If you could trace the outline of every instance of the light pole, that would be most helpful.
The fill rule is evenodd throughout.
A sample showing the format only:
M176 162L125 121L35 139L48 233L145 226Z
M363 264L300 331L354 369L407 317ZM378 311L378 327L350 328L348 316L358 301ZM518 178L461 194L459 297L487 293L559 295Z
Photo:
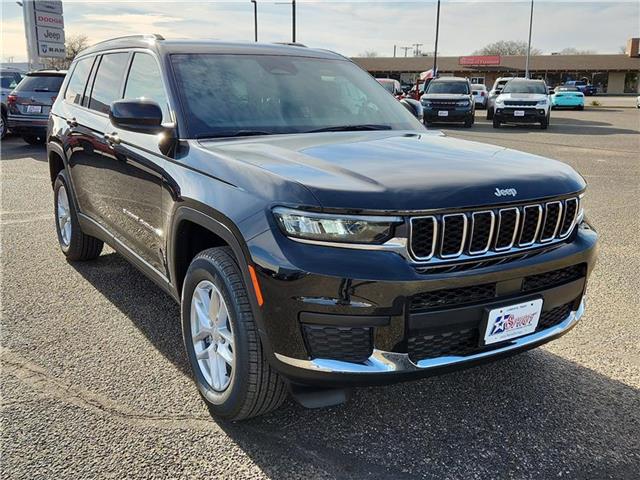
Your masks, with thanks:
M250 0L254 7L254 34L255 42L258 42L258 30L257 9L257 0Z
M292 0L292 42L296 44L296 0Z
M532 29L533 14L534 4L534 0L531 0L530 18L529 31L528 43L526 59L525 72L525 78L529 78L530 58L531 47Z
M433 78L437 77L436 76L437 68L438 43L439 33L440 8L440 0L438 0L437 5L436 27L435 42L434 54L433 73Z

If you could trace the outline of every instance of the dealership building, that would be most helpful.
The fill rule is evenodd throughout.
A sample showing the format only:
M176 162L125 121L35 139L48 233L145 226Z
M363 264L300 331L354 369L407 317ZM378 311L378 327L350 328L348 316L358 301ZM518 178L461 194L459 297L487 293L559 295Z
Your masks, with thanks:
M616 94L625 94L640 93L640 38L629 39L626 54L563 55L537 55L530 58L530 77L545 79L548 85L555 86L570 80L580 80L585 79L597 87L599 93ZM524 76L526 56L482 56L438 57L438 72L440 76L453 76L469 78L474 83L484 83L490 89L496 78L507 76ZM393 78L405 83L415 83L420 73L433 68L433 57L425 56L416 57L379 57L353 58L355 62L378 78Z

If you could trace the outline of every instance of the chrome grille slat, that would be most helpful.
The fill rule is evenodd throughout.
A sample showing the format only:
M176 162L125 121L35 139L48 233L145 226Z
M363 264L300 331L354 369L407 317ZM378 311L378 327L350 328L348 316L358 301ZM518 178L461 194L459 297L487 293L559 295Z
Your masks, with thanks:
M460 212L436 214L410 218L409 239L409 254L415 261L446 265L453 261L468 261L507 255L522 255L535 248L546 247L568 238L579 222L580 203L578 197L572 197L567 199L536 203L530 203L500 208L471 210Z

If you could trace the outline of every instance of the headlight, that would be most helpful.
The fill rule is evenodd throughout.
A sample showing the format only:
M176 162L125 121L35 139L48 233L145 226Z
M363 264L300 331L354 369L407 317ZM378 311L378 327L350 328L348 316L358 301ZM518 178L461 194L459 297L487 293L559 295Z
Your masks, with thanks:
M281 229L287 236L296 238L329 242L363 244L380 244L391 238L393 234L394 226L403 222L401 217L377 217L341 215L332 215L294 210L282 207L278 207L272 210Z
M422 100L422 103L423 107L430 107L431 105L431 101L427 100Z
M504 101L500 99L497 99L495 102L495 106L498 107L503 107L504 105Z
M547 104L547 100L545 99L538 101L537 106L546 106Z
M456 104L458 106L469 106L470 102L467 100L460 100L462 101L457 101Z

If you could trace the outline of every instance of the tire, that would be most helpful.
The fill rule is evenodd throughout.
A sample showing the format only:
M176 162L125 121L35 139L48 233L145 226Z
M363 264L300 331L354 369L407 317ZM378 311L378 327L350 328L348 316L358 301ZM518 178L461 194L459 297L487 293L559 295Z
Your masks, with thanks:
M74 198L68 187L69 183L64 169L58 175L54 184L54 211L57 234L60 248L69 261L83 261L95 259L100 255L103 247L103 242L97 238L84 234L81 229L78 221ZM66 215L62 214L65 207L63 199L66 196Z
M212 416L228 420L237 421L264 414L279 407L287 397L286 383L267 361L242 276L232 251L227 247L218 247L205 250L197 255L191 263L186 274L182 295L181 313L183 338L196 385ZM209 303L215 294L218 299L216 312L221 312L223 305L228 313L223 329L220 323L210 321L210 317L206 315L212 334L208 329L203 333L208 334L206 338L194 340L193 328L200 332L200 327L192 327L192 314L198 317L198 312L213 312L208 308L199 310L191 306L200 299L208 299ZM219 351L232 358L231 364L225 360L222 370L212 370L212 349L214 359L223 358ZM196 350L202 355L209 351L208 357L198 360ZM196 325L203 325L199 319ZM227 338L222 332L227 331ZM214 371L218 372L214 379Z
M578 106L577 109L578 110L582 111L583 109L584 111L584 105L580 105L582 106Z
M540 127L542 130L546 130L548 128L549 122L549 117L546 118L540 122Z
M22 137L25 142L31 145L43 145L45 142L45 138L44 136L32 135L25 135Z
M465 119L464 126L466 128L470 128L472 127L474 123L474 118L472 117L468 117L470 118Z
M4 111L2 111L0 115L0 140L5 138L6 135L8 131L7 122L7 117Z
M500 128L501 124L500 120L496 119L498 118L493 117L493 128Z
M489 108L487 107L486 119L488 120L492 120L494 117L494 110L491 108Z

